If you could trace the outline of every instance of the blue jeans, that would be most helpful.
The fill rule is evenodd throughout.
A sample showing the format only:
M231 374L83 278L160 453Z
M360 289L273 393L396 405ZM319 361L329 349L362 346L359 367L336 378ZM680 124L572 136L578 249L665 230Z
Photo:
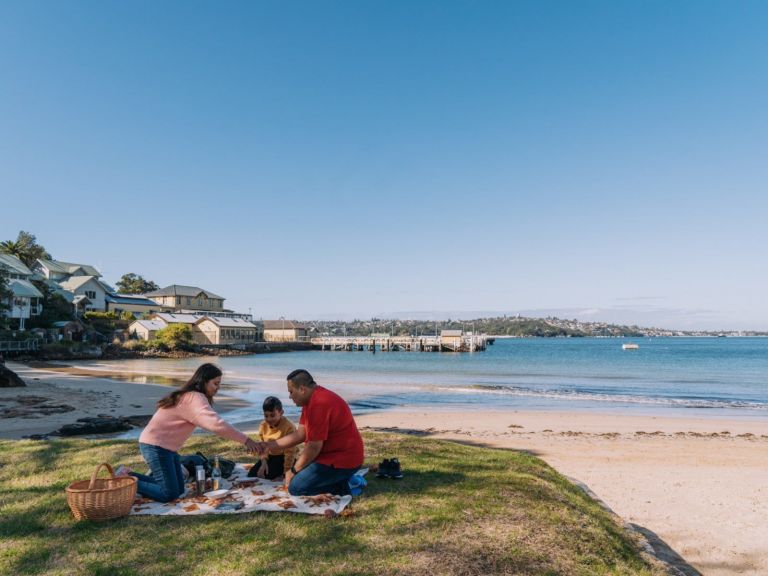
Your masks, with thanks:
M348 479L360 468L338 468L313 462L299 471L291 480L288 490L291 495L305 496L329 493L337 495L349 495Z
M177 498L185 491L184 478L178 453L154 445L139 443L140 452L151 470L151 476L133 472L130 474L138 479L137 492L141 495L159 502L168 502Z

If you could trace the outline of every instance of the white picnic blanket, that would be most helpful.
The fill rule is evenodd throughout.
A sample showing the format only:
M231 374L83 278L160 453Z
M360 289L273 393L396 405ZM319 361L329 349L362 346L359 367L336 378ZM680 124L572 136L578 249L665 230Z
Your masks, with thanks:
M224 498L213 500L204 497L197 497L189 491L178 500L166 504L138 497L131 510L130 515L188 515L242 513L257 511L284 512L292 512L310 514L325 514L329 510L338 515L350 504L352 497L348 495L344 496L325 495L315 496L290 496L281 483L259 478L248 478L246 465L238 463L233 473L228 480L222 480L222 487L230 490ZM364 477L368 469L362 469L356 473ZM234 510L238 503L242 503L242 507Z

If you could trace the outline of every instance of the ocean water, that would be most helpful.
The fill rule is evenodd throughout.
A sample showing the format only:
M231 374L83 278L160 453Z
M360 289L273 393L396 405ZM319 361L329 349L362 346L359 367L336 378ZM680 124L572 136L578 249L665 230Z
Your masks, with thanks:
M249 401L254 406L229 412L228 418L234 422L261 418L261 403L268 394L282 398L289 416L299 414L286 395L285 377L292 369L307 368L319 383L343 395L356 413L384 410L428 409L433 410L569 410L669 415L768 418L768 338L647 338L631 339L572 338L568 339L499 339L483 353L355 352L310 351L216 358L176 360L162 359L80 363L82 368L118 370L132 381L166 383L171 379L188 378L200 362L213 361L225 370L223 392ZM639 344L639 350L624 351L620 345L629 341Z

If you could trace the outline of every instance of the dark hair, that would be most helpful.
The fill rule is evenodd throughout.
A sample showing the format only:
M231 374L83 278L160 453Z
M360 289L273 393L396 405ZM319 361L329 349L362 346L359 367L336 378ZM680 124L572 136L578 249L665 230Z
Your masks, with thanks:
M313 388L316 384L311 375L307 370L303 369L298 369L293 371L287 376L287 380L292 382L296 386L305 386L311 388Z
M283 407L280 399L274 396L269 396L264 400L263 405L263 411L265 412L279 410L283 411Z
M188 382L181 387L170 394L159 400L157 404L158 408L170 408L176 405L182 395L188 392L194 391L202 393L207 397L210 404L213 404L213 398L206 393L206 384L210 381L223 375L221 369L210 363L205 363L198 368Z

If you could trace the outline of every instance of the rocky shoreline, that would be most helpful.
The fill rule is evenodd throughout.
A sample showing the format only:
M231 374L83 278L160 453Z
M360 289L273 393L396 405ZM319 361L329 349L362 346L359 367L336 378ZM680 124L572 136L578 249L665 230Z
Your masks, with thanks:
M132 350L115 344L87 346L66 350L46 351L44 348L33 354L22 354L13 357L14 361L27 363L38 361L53 360L57 361L102 359L107 360L150 359L181 359L201 357L225 357L297 351L312 350L312 344L303 342L258 342L243 348L235 348L211 346L196 346L190 349L160 350Z

